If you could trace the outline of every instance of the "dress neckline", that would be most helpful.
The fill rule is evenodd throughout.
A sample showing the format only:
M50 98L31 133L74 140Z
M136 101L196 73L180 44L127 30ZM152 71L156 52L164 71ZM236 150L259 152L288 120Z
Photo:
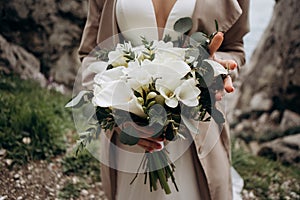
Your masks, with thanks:
M176 0L171 9L169 13L168 12L168 16L164 25L164 27L158 27L157 18L155 7L153 3L153 0L149 0L149 1L151 5L150 8L151 6L152 13L154 17L153 20L154 18L154 23L156 28L157 34L157 38L159 38L159 31L162 30L162 38L159 39L163 39L163 38L165 35L165 29L169 29L170 28L169 25L169 21L174 12L176 6L179 1L180 0Z

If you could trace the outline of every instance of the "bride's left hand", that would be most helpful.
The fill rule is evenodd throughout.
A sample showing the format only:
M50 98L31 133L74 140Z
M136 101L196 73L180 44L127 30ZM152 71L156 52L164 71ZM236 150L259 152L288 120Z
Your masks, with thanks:
M209 46L210 55L210 59L211 59L219 63L224 66L224 68L231 70L233 70L237 67L237 63L233 60L225 60L217 58L215 54L216 52L220 47L222 43L224 38L224 34L222 32L218 32L213 38ZM230 93L234 91L233 83L232 82L232 78L228 75L224 80L224 87L225 91L218 91L216 92L215 96L217 101L221 100L224 94L224 92Z

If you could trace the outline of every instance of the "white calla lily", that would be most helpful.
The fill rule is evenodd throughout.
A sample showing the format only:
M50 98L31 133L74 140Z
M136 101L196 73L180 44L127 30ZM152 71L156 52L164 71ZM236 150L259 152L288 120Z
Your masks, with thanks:
M165 100L165 104L170 107L173 108L175 108L178 104L178 100L175 95L173 88L171 89L162 85L157 85L157 88L161 96L163 96Z
M94 62L88 66L87 70L94 73L102 73L107 69L108 63L103 61L97 61L95 62Z
M152 81L152 76L143 68L138 68L138 69L130 71L127 75L128 75L128 83L132 89L136 90L144 86L148 86Z
M130 51L132 48L130 41L129 43L119 44L117 46L115 50L116 51L110 51L108 55L109 60L108 63L109 65L110 63L113 67L122 66L127 66L128 60L129 59L125 57L125 51Z
M172 60L179 60L184 61L186 52L187 49L183 48L173 47L173 43L172 42L168 42L166 43L162 41L156 41L153 46L155 46L155 60L154 58L153 62L168 62Z
M111 69L107 70L102 73L97 74L94 78L94 82L97 84L101 84L113 81L124 79L126 79L125 75L123 71L126 68L122 66L123 67L118 67Z
M116 81L114 81L103 84L99 87L95 85L93 101L94 105L102 107L110 107L114 109L119 109L127 111L135 114L139 116L144 117L146 116L143 109L141 104L138 101L132 90L124 81L120 80Z
M174 92L177 99L184 104L191 107L196 106L199 104L198 97L200 95L200 91L199 88L196 87L196 83L194 79L187 79L189 80L184 80L182 84L174 90L176 91Z
M143 68L150 74L151 74L154 79L159 78L163 78L168 79L172 76L173 79L181 79L191 71L190 67L183 61L178 61L174 60L176 61L171 61L167 63L156 63L148 61L144 61L141 66Z

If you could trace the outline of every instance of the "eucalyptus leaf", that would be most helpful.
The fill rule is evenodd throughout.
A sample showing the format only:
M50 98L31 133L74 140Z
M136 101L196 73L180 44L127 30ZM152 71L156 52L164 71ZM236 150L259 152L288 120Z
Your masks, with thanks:
M185 18L181 18L175 22L174 27L173 27L175 31L179 32L183 34L184 34L191 30L193 25L192 19L189 17L183 17Z
M209 56L210 56L208 52L204 47L200 46L198 46L199 55L198 59L198 63L199 61L200 63L204 60L209 58Z
M200 76L202 76L202 79L199 80L203 82L202 85L205 87L210 87L214 80L214 71L212 66L209 61L208 63L207 60L203 60L203 62L199 65L201 66L197 66L197 71L195 72L199 73Z
M150 107L152 108L149 109L149 113L148 114L150 119L149 122L150 120L150 125L157 125L164 126L167 119L167 114L164 107L163 106L159 104L156 104Z
M199 44L203 46L207 46L209 42L209 40L206 34L205 34L201 32L197 32L193 33L190 37L191 39L190 41L193 46L198 46Z
M134 145L138 143L139 139L137 136L137 133L133 126L128 126L124 128L119 135L120 142L127 145Z
M86 132L77 133L79 134L79 138L82 139L88 138L86 137L91 133L88 131L84 131Z
M71 101L67 103L65 107L70 108L78 108L82 106L82 105L90 100L93 94L92 91L88 91L84 90L82 91L80 91Z

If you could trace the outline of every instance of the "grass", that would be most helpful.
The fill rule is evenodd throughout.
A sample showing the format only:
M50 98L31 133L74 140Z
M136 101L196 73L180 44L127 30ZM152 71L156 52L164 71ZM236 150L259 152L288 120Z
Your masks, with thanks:
M74 183L71 181L67 181L62 189L59 191L58 198L62 200L77 199L80 195L80 193L82 189L88 189L88 185L86 183L82 182Z
M84 176L92 178L93 181L97 181L98 183L101 179L100 178L100 162L89 153L88 150L85 149L82 151L76 156L72 153L67 154L63 159L62 163L63 169L63 171L65 175L69 175Z
M295 197L291 199L299 198L300 184L300 170L295 167L291 166L285 166L278 162L269 160L269 159L252 155L240 149L233 149L232 155L233 165L243 178L245 183L244 189L249 191L253 191L255 195L258 199L290 199L286 197Z
M5 76L0 74L0 149L5 149L7 153L6 158L12 159L15 163L22 164L26 163L30 160L41 159L48 159L54 156L65 153L67 143L65 137L65 133L70 129L74 129L70 111L63 107L70 98L54 91L41 88L38 84L32 81L25 81L13 76ZM233 148L233 165L241 175L245 182L245 189L253 192L258 199L288 199L287 196L292 197L289 199L299 199L300 184L300 170L293 167L283 166L281 163L272 161L265 158L254 156L247 153L242 150ZM72 175L80 177L85 181L87 176L93 181L100 181L100 163L85 150L76 157L72 154L65 154L62 161L63 172L65 176ZM88 184L83 181L76 183L69 181L64 186L59 194L59 198L64 199L76 198L80 196L80 190L89 188Z
M64 134L67 129L72 129L73 125L71 113L64 108L65 103L67 102L68 98L57 92L40 87L35 81L25 81L15 76L9 75L10 76L0 74L0 142L1 140L0 149L5 149L7 152L7 158L11 159L18 164L24 164L30 160L43 159L47 159L51 157L65 152L66 148L66 143Z

